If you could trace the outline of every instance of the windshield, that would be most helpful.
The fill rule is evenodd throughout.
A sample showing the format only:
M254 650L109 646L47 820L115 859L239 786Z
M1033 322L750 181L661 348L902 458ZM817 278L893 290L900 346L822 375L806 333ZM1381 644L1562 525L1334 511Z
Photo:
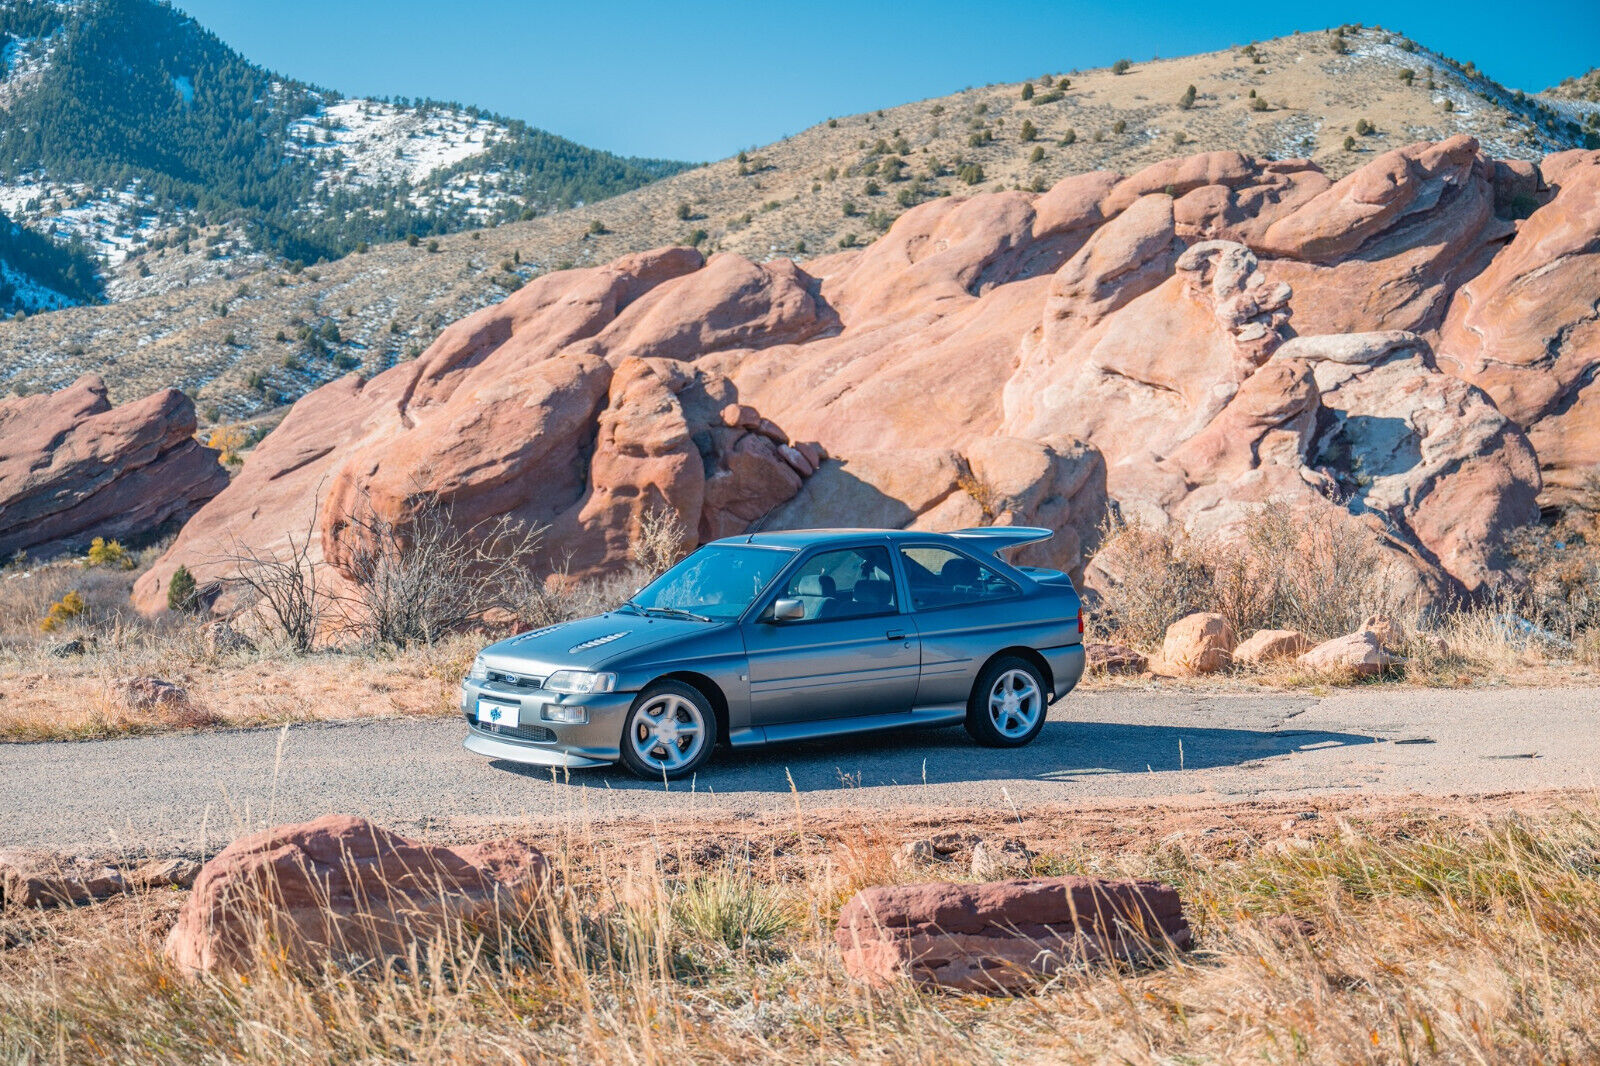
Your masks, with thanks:
M693 553L648 585L629 601L631 607L648 612L689 613L709 620L724 621L736 619L744 612L792 556L790 551L761 547L717 544L707 546Z

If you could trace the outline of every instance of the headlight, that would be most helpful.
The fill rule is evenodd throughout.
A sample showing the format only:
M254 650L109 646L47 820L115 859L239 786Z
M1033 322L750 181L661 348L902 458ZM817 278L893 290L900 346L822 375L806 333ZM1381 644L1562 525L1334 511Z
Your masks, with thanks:
M547 691L571 694L584 694L610 692L614 690L616 679L616 674L573 670L561 670L549 675L544 686Z
M478 655L475 659L467 675L468 679L475 680L483 680L487 678L488 674L488 668L485 660L482 655Z

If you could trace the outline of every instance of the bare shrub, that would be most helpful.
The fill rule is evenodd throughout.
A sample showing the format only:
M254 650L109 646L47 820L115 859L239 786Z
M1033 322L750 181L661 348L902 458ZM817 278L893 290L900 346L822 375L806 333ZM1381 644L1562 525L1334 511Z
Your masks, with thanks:
M534 629L603 613L619 606L649 579L643 570L635 567L603 576L584 579L573 577L564 566L540 580L531 577L520 584L514 612L520 626Z
M1374 535L1332 513L1303 514L1283 505L1266 505L1229 533L1200 539L1179 526L1158 531L1137 520L1108 522L1092 566L1106 589L1098 623L1104 631L1126 641L1148 645L1159 641L1170 623L1196 611L1218 611L1241 635L1262 628L1296 629L1318 639L1351 632L1370 614L1394 611L1391 563Z
M224 558L230 569L222 585L239 600L240 613L252 613L292 650L302 654L313 650L333 605L328 593L319 583L319 565L312 549L317 528L314 512L305 533L289 533L283 548L254 548L235 541L231 553Z
M1101 532L1101 546L1091 563L1095 570L1107 577L1104 601L1095 622L1107 632L1138 644L1159 642L1168 625L1187 614L1210 608L1211 573L1204 563L1200 549L1183 529L1156 530L1138 519L1127 521L1111 518Z
M1389 590L1393 583L1393 565L1372 533L1327 511L1306 515L1282 504L1264 506L1243 526L1241 539L1216 542L1211 546L1213 578L1217 607L1240 634L1263 628L1296 629L1316 639L1352 632L1372 613L1391 614L1398 606Z
M1517 531L1511 542L1511 552L1523 571L1515 608L1533 622L1576 644L1583 644L1591 634L1600 633L1600 469L1591 473L1578 493L1552 526L1530 526Z
M349 517L345 533L352 548L345 568L354 588L345 598L347 628L367 645L404 647L432 643L441 636L484 622L494 611L516 615L528 577L527 562L539 549L546 527L528 527L503 515L459 529L448 506L431 496L404 525L382 517L369 506Z
M663 506L648 510L641 518L638 532L630 543L630 558L643 571L646 581L654 579L685 556L685 547L689 541L689 533L676 509Z

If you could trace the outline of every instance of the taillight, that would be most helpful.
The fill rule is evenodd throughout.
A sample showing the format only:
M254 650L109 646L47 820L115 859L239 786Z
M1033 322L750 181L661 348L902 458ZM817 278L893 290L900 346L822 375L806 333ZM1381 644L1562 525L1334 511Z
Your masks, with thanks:
M1077 629L1079 634L1081 635L1085 632L1083 613L1081 604L1077 616Z

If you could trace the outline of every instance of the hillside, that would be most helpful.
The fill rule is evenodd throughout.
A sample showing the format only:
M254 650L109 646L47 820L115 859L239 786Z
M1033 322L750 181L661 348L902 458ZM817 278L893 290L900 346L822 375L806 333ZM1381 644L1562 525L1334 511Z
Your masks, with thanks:
M622 192L682 168L680 164L624 159L459 104L349 99L257 67L173 7L148 0L13 0L0 6L0 213L71 246L69 255L100 268L106 297L117 300L255 271L283 261L339 258L365 243L442 233L536 215ZM22 291L0 309L45 310L63 301ZM100 295L95 291L56 294L75 303Z
M260 413L352 368L373 372L420 352L445 324L498 299L536 275L566 266L601 263L632 250L679 242L764 258L810 255L872 240L908 207L931 198L1016 187L1043 189L1069 174L1101 169L1132 171L1175 154L1230 148L1266 158L1310 157L1334 178L1348 173L1390 148L1467 132L1497 157L1536 159L1551 151L1593 143L1593 108L1511 90L1397 35L1373 28L1299 34L1220 52L1085 72L1061 72L1023 84L995 85L822 123L782 141L585 206L478 231L385 245L301 272L243 259L231 262L225 278L192 281L149 296L0 324L0 384L25 391L64 385L87 368L101 373L119 400L172 384L197 396L203 418L229 420ZM177 261L194 270L197 251Z

